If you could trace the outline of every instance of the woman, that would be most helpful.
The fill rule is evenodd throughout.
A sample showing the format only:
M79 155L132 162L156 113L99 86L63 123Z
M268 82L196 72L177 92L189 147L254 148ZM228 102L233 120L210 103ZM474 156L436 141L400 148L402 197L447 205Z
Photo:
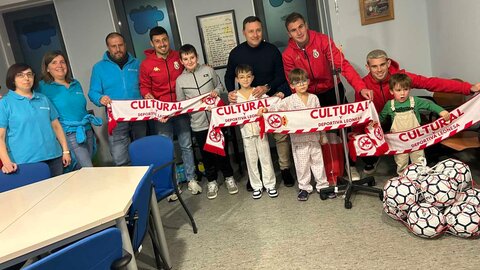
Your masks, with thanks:
M45 54L42 60L42 80L39 84L39 92L47 96L55 107L59 114L59 120L65 132L69 149L72 151L72 164L67 170L76 170L85 167L93 167L91 159L94 153L95 145L95 141L94 134L92 130L91 123L98 126L102 124L102 120L88 113L86 109L86 100L80 83L72 77L67 59L61 51L50 51Z
M62 174L63 168L69 165L71 161L70 153L63 130L58 119L58 113L46 96L32 91L36 82L35 75L29 65L25 64L14 64L7 70L6 85L10 90L0 101L0 158L3 164L2 169L2 173L11 173L17 171L17 164L30 163L43 161L48 164L52 176L56 176Z

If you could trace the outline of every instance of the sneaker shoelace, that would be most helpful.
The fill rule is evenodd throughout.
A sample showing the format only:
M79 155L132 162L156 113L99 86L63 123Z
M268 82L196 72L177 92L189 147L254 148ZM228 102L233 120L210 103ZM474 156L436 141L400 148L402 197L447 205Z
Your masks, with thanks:
M210 192L214 192L215 190L215 185L210 185L209 183L208 187L208 191Z

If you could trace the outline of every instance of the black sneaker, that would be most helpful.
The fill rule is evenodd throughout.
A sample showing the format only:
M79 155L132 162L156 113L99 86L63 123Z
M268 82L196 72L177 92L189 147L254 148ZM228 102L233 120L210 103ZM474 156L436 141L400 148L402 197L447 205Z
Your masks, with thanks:
M278 193L276 189L274 188L270 189L267 189L267 194L270 196L268 197L274 198L278 196Z
M253 199L260 199L262 196L262 189L257 190L253 191L252 196Z
M329 192L327 195L327 196L329 199L333 199L337 197L336 193L334 192Z
M247 180L247 182L246 187L247 191L252 192L253 190L252 186L251 185L249 180Z
M286 187L290 187L294 186L295 182L295 181L293 177L291 174L290 169L285 169L280 171L282 172L281 173L284 184Z
M300 190L297 197L298 201L307 201L309 196L309 193L305 190Z

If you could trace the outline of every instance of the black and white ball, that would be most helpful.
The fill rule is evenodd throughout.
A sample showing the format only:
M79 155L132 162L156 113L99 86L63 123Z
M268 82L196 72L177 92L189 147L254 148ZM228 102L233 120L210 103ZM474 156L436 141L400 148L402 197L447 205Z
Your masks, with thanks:
M384 203L384 210L387 215L396 220L401 221L405 221L407 218L407 212L394 207L391 207Z
M470 237L474 237L479 235L480 217L479 208L473 205L463 202L459 202L445 209L444 213L448 226L448 232L449 232L457 236L466 238Z
M405 177L395 177L386 181L383 191L383 195L385 205L394 208L401 210L406 211L414 204L416 203L417 195L417 190L412 182Z
M414 182L417 187L419 187L421 183L427 176L430 169L429 167L421 164L413 163L406 167L406 168L403 172L403 176L406 176L409 180Z
M441 211L437 208L427 203L419 203L421 204L416 204L411 207L407 217L407 223L410 230L416 235L425 238L433 238L438 236L442 234L446 228L446 221L445 217Z
M450 158L440 162L435 166L435 170L437 173L441 173L446 175L450 177L450 181L453 182L452 187L459 191L462 191L471 183L472 179L471 171L468 165L461 161L454 159Z
M460 202L465 202L476 206L480 206L480 190L478 189L468 189L463 192L461 192L457 193L457 201Z
M443 174L429 174L426 178L421 184L421 191L424 198L426 202L438 207L445 207L451 205L455 202L456 196L456 190L452 186L449 180L449 177Z

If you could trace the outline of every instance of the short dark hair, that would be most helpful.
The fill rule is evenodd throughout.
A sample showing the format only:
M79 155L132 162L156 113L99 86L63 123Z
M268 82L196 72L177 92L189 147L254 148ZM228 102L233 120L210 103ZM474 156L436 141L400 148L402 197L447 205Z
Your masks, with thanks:
M111 38L117 37L121 37L123 41L124 40L125 40L124 36L120 33L116 32L112 32L110 33L106 36L105 41L105 42L108 47L108 40Z
M294 22L300 19L305 23L305 19L304 18L301 14L296 12L292 12L286 17L285 22L285 26L288 31L288 26L289 24Z
M239 73L248 73L248 72L252 73L253 76L253 70L251 66L246 64L238 64L236 68L235 69L235 76L237 77Z
M182 54L188 54L193 53L197 58L198 56L197 52L194 46L190 44L185 44L180 47L179 51L180 59L182 56Z
M151 42L153 40L153 36L158 35L166 34L168 38L168 34L166 30L166 29L160 26L155 26L157 27L152 28L149 33L150 38Z
M409 76L403 73L396 73L390 77L389 84L390 90L393 91L394 87L398 84L400 87L405 88L411 88L412 80Z
M41 64L41 75L42 80L43 80L48 83L50 83L55 80L54 79L51 74L46 70L48 70L48 66L53 60L55 58L58 56L62 56L64 59L67 66L67 72L65 78L66 82L69 83L72 81L72 75L68 59L65 54L61 51L57 50L53 51L50 51L44 54Z
M290 84L295 84L293 83L297 82L309 79L308 78L308 73L303 69L299 68L295 68L289 72L288 77Z
M15 79L17 74L29 69L33 71L32 67L30 65L23 63L16 63L12 65L11 65L7 71L6 80L6 85L8 89L12 90L16 90ZM37 80L35 75L34 77L34 82L32 88L32 90L36 88L37 84Z
M245 30L245 27L247 23L260 22L258 23L262 24L262 22L259 17L255 16L250 16L246 17L243 21L243 30Z

